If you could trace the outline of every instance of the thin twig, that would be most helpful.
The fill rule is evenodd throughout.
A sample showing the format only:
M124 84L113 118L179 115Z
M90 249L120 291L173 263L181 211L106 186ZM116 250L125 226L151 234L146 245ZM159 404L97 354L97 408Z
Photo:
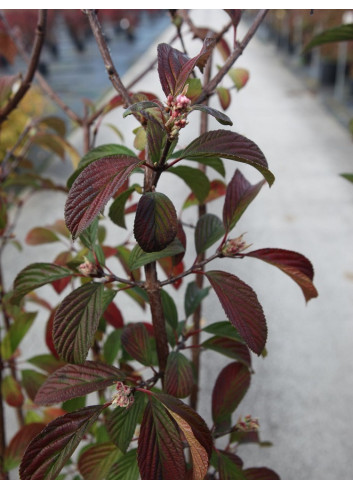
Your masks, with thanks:
M242 41L237 45L231 54L228 58L223 66L211 81L204 88L201 94L198 98L194 103L200 103L206 100L214 91L217 86L223 78L227 73L236 60L240 57L246 47L255 34L258 28L261 24L268 12L268 8L260 10Z
M111 57L107 43L103 33L101 25L99 21L95 10L90 9L82 11L87 15L93 33L103 60L110 80L112 84L117 91L123 98L126 106L132 105L132 100L127 90L123 84L118 73L115 68L113 61Z
M14 95L0 111L0 125L4 122L9 114L14 110L30 88L34 76L38 65L41 52L44 42L46 21L47 17L47 10L41 8L38 15L38 21L35 33L35 37L31 56L26 75L21 83L19 88Z

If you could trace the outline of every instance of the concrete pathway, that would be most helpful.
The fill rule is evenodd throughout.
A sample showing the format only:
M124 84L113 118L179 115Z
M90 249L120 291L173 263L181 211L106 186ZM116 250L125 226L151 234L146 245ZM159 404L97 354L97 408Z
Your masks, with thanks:
M251 414L260 420L261 438L274 444L265 449L251 445L240 448L239 455L244 458L246 466L270 466L284 479L353 479L351 459L353 448L353 427L349 420L353 401L353 257L352 253L353 231L353 186L338 176L340 172L352 172L352 141L347 131L332 118L313 94L307 92L301 82L283 66L274 46L254 38L236 65L250 70L250 80L246 88L234 96L234 102L228 114L235 124L232 129L255 141L263 151L276 178L273 188L264 188L240 221L233 233L234 238L244 232L253 249L275 247L293 250L302 253L312 261L315 269L315 284L321 296L306 305L299 287L279 270L257 260L212 263L211 268L231 271L254 288L264 309L269 329L267 358L254 358L255 373L250 390L234 416ZM40 192L30 202L20 222L21 234L35 225L48 224L63 215L64 196ZM230 363L219 355L206 352L203 356L201 413L206 419L210 419L210 398L214 381L223 365ZM7 282L30 261L51 260L55 255L53 245L27 248L24 254L8 249ZM163 176L159 189L171 196L177 208L189 192L181 181ZM213 10L192 12L198 25L212 25L219 29L227 20L225 13ZM215 295L211 294L205 303L204 318L206 325L225 317ZM121 111L111 114L110 121L124 129L126 146L131 143L136 122L132 117L121 120ZM238 166L253 183L261 178L254 169L225 160L228 180ZM157 51L155 45L125 75L126 82L132 79ZM197 113L193 114L180 144L185 144L198 135ZM141 87L161 94L157 73L152 72ZM121 306L125 317L134 320L137 308L127 302ZM109 229L109 243L121 242L125 237L119 229ZM97 144L113 142L113 133L105 129L99 136ZM34 354L33 330L28 342L22 346ZM209 212L220 213L221 203L217 202L209 206ZM188 209L182 217L187 221L193 221L193 211ZM172 34L169 29L159 41L168 42ZM70 170L66 165L58 177L64 179ZM36 331L39 337L43 336L43 324L38 323ZM210 130L219 128L218 123L210 119ZM191 253L186 256L189 264L193 258ZM211 105L219 109L215 99ZM243 25L239 34L246 32ZM198 47L189 51L196 54ZM72 138L78 142L79 134ZM183 303L181 294L177 302Z

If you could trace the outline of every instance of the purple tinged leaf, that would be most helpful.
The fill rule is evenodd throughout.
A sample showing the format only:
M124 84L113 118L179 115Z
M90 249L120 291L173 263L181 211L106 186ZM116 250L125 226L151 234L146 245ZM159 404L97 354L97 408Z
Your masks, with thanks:
M84 480L105 480L112 466L116 461L121 453L111 442L106 442L104 443L97 443L90 447L81 454L78 461L78 469Z
M99 283L92 282L87 283L75 290L66 297L57 309L54 320L53 329L53 339L56 351L61 357L69 363L75 363L82 364L85 360L97 329L100 318L103 313L103 293L104 285Z
M254 291L245 283L235 276L226 272L220 271L210 271L205 274L213 287L229 320L235 327L239 333L244 339L251 350L260 355L265 346L267 335L267 328L266 321L261 304L260 304Z
M229 428L231 420L231 415L239 404L248 390L250 383L250 373L247 367L238 362L233 362L225 367L220 373L215 383L212 396L212 417L214 422L220 431Z
M62 402L94 392L111 386L118 381L125 380L125 374L117 368L99 362L87 361L81 365L67 365L55 371L42 385L38 391L35 398L35 403L39 405L48 405Z
M143 323L131 323L126 326L123 331L121 337L121 341L124 348L133 358L143 364L148 366L152 364L152 351L150 342L150 338L146 328Z
M245 365L249 368L251 368L251 358L249 350L247 346L240 342L232 339L219 336L215 336L203 342L201 346L204 348L213 350L236 360Z
M221 450L217 451L218 464L218 468L219 476L220 480L246 480L245 474L242 468L242 461L237 455Z
M56 234L52 231L51 230L44 227L37 227L30 230L25 238L26 244L31 245L35 245L47 243L55 242L59 240Z
M147 143L149 159L152 163L159 163L162 153L162 151L166 141L166 132L164 128L162 128L158 121L152 119L148 120L146 129Z
M182 480L186 478L186 468L183 450L183 446L177 429L175 425L163 404L153 396L149 400L142 420L138 444L138 464L142 480Z
M179 429L183 432L190 449L193 465L193 470L192 474L194 480L203 480L207 472L209 461L212 451L213 443L212 436L204 420L191 408L178 399L169 395L163 394L156 394L156 396L163 404L178 425Z
M165 389L168 394L180 398L187 397L190 393L194 382L192 368L189 360L184 355L179 352L171 352L168 357L165 373Z
M21 386L17 380L11 375L8 375L3 378L0 386L2 394L2 397L9 406L14 407L21 407L24 401L24 397L22 393Z
M170 94L175 95L181 93L193 69L197 66L202 70L206 63L212 51L215 44L215 39L211 38L206 38L199 54L191 59L183 53L167 44L163 43L158 45L158 72L162 88L166 96Z
M225 114L219 111L208 106L195 104L191 107L191 111L196 110L198 110L206 113L214 117L220 124L224 125L228 125L232 126L234 124L233 123L229 117Z
M248 206L254 199L257 195L265 182L265 179L254 185L251 185L249 181L245 178L239 170L236 170L232 179L228 185L223 210L223 223L228 232L234 227Z
M257 258L270 264L275 266L291 277L301 288L305 298L306 302L318 296L318 292L312 282L314 277L314 271L311 262L304 256L296 252L281 249L269 248L256 250L243 255L246 256Z
M133 170L142 162L136 158L131 156L119 155L96 160L83 170L74 182L69 192L65 207L65 222L74 239L86 229L99 214L110 199L124 183Z
M134 233L136 240L143 251L150 253L163 250L173 241L176 236L178 227L176 211L172 202L166 195L158 192L148 192L142 196L139 201L136 213L134 225Z
M82 439L84 435L98 418L105 407L100 405L87 407L60 417L48 424L45 429L34 438L26 449L20 468L20 476L21 480L54 480L58 475Z
M278 474L274 471L273 470L266 467L252 467L254 468L249 468L244 470L245 478L248 480L280 480L280 478Z
M140 101L130 106L124 111L123 116L124 118L134 113L140 113L145 110L151 108L159 108L159 104L155 102L149 101Z
M21 427L11 440L6 448L5 452L4 469L7 471L11 470L17 466L20 463L26 448L34 437L40 433L45 427L45 424L41 423L31 423Z
M35 263L28 266L19 273L16 278L14 284L14 294L11 300L12 302L17 303L28 293L35 289L44 285L55 281L59 279L74 275L73 271L65 267L49 263Z
M265 156L256 144L242 135L231 131L223 130L217 130L204 133L189 144L184 150L181 156L183 158L194 157L201 157L216 156L241 162L248 164L252 166L262 173L267 182L271 186L274 181L274 175L270 172Z

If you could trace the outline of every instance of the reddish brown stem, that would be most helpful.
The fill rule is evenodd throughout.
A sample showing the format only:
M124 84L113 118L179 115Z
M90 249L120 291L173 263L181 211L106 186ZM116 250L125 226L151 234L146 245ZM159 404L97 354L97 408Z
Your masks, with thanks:
M5 121L7 117L17 106L26 94L30 87L38 65L41 52L44 41L47 15L47 10L39 10L38 21L35 34L35 38L29 64L28 67L27 72L18 90L5 106L0 111L0 126Z
M210 82L206 85L201 94L198 98L194 103L200 103L208 99L208 98L213 92L234 63L241 55L263 21L268 12L268 9L264 9L259 11L253 23L250 27L248 31L241 42L237 44L235 48L222 67Z

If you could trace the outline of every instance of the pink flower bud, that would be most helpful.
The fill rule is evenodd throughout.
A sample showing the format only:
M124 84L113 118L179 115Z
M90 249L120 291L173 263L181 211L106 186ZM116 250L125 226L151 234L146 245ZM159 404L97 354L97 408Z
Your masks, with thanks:
M112 405L120 407L125 407L125 408L131 405L134 401L134 397L133 397L131 388L128 386L119 381L116 385L116 391L113 395L112 400Z

